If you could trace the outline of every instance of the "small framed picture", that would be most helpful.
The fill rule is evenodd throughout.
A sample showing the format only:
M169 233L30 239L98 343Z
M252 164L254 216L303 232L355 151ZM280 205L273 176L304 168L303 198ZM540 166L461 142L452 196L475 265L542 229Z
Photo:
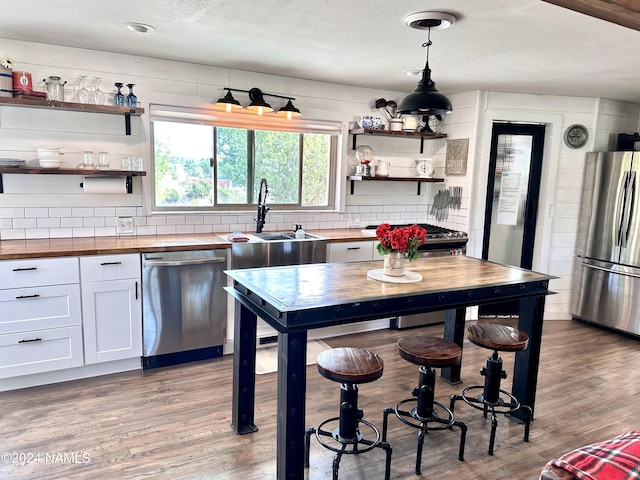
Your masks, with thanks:
M467 169L467 159L468 155L469 139L455 139L447 141L445 172L446 175L466 175Z

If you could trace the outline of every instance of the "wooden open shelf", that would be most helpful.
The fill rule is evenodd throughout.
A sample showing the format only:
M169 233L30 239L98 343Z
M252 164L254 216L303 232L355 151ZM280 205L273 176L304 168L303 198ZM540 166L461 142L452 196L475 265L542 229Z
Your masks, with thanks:
M0 97L0 105L6 105L33 108L38 108L82 112L121 115L125 117L125 134L130 136L131 130L130 117L144 114L144 108L123 107L107 105L99 105L83 104L71 102L50 101L45 99Z
M390 182L388 181L399 182L412 182L417 183L417 194L420 195L421 193L421 183L440 183L445 182L443 178L410 177L372 177L353 175L347 177L351 184L350 190L350 194L354 194L354 182L359 181L383 181Z
M420 154L422 154L424 150L424 140L427 140L443 138L447 138L447 134L430 132L418 132L396 131L372 129L353 129L348 133L352 134L352 148L354 151L357 147L357 137L360 135L365 135L389 137L404 138L412 138L420 140Z
M146 171L112 170L82 169L64 168L19 167L0 167L0 193L4 193L3 186L3 174L32 174L55 175L71 175L94 176L105 176L126 177L126 183L127 193L132 193L132 189L133 183L132 178L136 176L146 176Z

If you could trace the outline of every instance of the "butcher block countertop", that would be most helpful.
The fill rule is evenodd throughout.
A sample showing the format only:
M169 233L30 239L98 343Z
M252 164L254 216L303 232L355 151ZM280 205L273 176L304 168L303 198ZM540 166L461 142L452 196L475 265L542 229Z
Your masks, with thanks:
M128 236L65 238L53 239L0 240L0 260L73 256L151 252L197 250L227 248L231 246L231 242L224 239L228 232L197 234ZM365 234L359 229L336 229L332 230L311 230L307 233L318 236L330 242L341 242L375 240L375 236Z

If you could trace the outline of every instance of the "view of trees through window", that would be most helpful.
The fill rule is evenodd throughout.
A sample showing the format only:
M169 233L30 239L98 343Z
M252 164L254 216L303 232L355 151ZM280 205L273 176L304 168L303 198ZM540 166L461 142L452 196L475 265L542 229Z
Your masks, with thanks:
M335 147L329 134L305 133L247 129L161 121L153 121L154 145L155 205L164 209L208 208L223 209L232 206L255 204L261 178L266 178L269 185L269 205L284 205L292 208L327 207L329 203L331 164Z

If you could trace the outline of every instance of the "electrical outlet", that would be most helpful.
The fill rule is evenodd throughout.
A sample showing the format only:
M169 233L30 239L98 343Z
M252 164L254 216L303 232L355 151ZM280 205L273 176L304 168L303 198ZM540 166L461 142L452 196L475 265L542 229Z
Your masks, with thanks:
M118 217L117 222L117 235L130 234L134 234L134 222L132 217Z

